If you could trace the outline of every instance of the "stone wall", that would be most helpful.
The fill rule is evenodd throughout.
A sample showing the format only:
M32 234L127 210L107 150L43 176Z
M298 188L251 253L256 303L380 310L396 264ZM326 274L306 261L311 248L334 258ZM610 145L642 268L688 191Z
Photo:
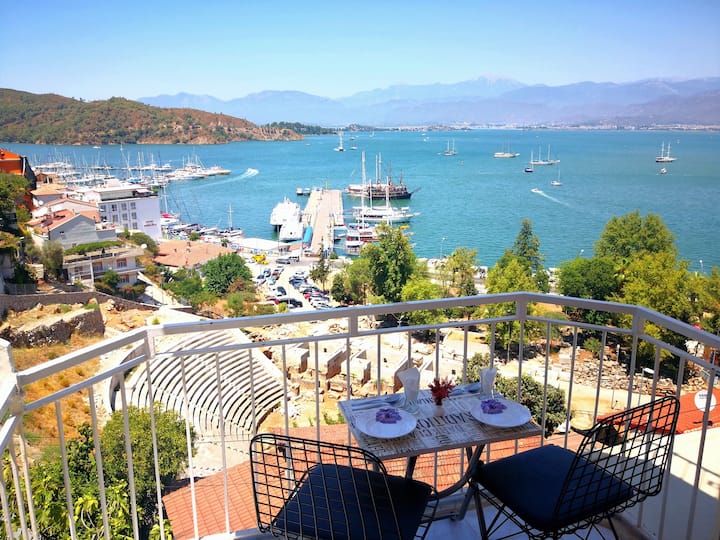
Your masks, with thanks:
M102 314L99 309L82 309L54 315L36 323L24 324L18 328L7 324L0 329L0 338L7 340L14 347L29 348L67 342L74 333L82 335L103 335L105 330Z
M24 311L32 308L38 304L48 305L55 304L87 304L90 300L95 299L101 303L112 301L117 309L134 309L157 310L158 306L140 303L96 291L79 291L76 292L16 295L0 295L0 313L3 313L10 309L17 311Z

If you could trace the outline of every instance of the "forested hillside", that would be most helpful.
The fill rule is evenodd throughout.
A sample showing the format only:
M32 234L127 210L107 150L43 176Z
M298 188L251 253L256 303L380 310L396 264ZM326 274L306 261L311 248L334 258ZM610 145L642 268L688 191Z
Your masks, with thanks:
M290 140L302 138L295 132L282 126L260 127L246 120L225 115L190 109L166 108L153 107L122 98L112 98L108 100L87 102L51 94L40 95L7 89L0 89L0 141L20 143L49 144L181 144L214 144L248 140Z

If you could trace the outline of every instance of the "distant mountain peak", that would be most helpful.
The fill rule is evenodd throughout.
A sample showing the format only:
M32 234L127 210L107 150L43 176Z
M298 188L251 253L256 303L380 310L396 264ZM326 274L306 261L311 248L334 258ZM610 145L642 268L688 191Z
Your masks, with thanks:
M337 126L355 124L381 126L416 125L450 125L456 123L471 125L578 125L665 125L672 119L673 124L682 123L684 117L688 123L703 125L720 125L720 105L697 97L720 89L720 76L685 80L669 78L656 78L622 83L585 81L557 86L542 84L529 85L500 75L486 74L473 79L454 83L400 84L359 92L345 98L333 99L292 90L267 90L227 101L219 100L213 97L179 93L174 96L160 96L139 99L142 103L162 107L184 107L228 114L262 124L277 122L296 122L314 125ZM673 114L660 102L675 97Z

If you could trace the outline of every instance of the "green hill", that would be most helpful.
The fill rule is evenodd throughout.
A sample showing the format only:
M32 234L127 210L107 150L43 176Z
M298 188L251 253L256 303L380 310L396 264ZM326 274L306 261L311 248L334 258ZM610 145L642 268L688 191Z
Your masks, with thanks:
M52 94L41 95L7 89L0 89L0 141L20 143L49 144L82 144L86 145L131 143L144 144L215 144L251 140L294 140L302 138L294 131L281 126L260 127L246 120L224 115L189 109L152 107L122 98L112 98L108 100L87 102Z

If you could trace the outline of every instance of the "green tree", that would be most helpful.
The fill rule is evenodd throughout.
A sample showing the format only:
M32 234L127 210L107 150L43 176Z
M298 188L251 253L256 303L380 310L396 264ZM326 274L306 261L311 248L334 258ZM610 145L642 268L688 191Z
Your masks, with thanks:
M24 208L23 199L29 187L29 182L25 177L17 175L0 172L0 230L14 234L19 233L18 220L22 221L22 217L27 218L27 208L23 214L18 215L18 211L20 207Z
M687 268L688 262L677 262L673 254L666 252L653 253L649 251L643 255L635 258L627 267L626 277L621 293L615 300L630 304L634 304L644 306L681 321L689 323L695 323L699 321L700 307L696 301L696 291L692 286L691 275Z
M40 258L43 265L46 276L50 276L58 278L62 275L62 270L64 259L64 252L62 244L56 241L49 241L42 245Z
M363 248L361 256L368 260L368 268L374 295L382 302L394 303L400 300L403 287L415 270L416 266L416 257L411 247L408 239L399 228L393 228L387 225L379 225L378 230L378 244L369 244Z
M454 296L470 296L477 295L478 293L474 278L476 268L478 264L477 254L477 250L472 250L462 247L455 250L445 261L440 269L443 285L446 285L446 292Z
M540 252L540 240L534 233L532 227L532 222L526 218L521 221L521 228L515 240L512 250L515 255L534 271L543 268L544 257Z
M323 289L325 289L325 284L330 274L331 269L325 257L320 257L317 263L314 264L309 273L309 277L314 281L321 284Z
M595 257L588 259L579 257L561 265L558 278L558 288L561 294L568 296L601 300L607 300L618 292L618 283L613 262L608 257ZM594 324L607 324L611 319L611 315L605 311L583 310L567 307L564 311L577 320L581 319Z
M238 254L233 252L228 254L221 255L202 266L202 270L204 277L204 286L209 292L222 295L226 293L231 284L240 278L248 280L252 280L252 273L243 260Z
M531 292L538 290L537 284L530 274L529 270L525 263L508 250L505 254L488 273L486 284L487 291L491 294L526 291ZM499 347L506 348L509 357L511 344L517 344L519 339L519 322L509 322L507 323L498 323L496 342ZM488 315L495 317L513 315L515 307L513 303L501 303L488 306ZM533 327L528 322L525 326L527 332ZM532 310L532 306L528 306L528 310Z
M156 492L155 467L150 410L128 407L127 411L137 504L141 513L140 520L145 531L148 531L157 517L158 502ZM188 458L185 424L175 411L163 410L159 404L154 404L154 418L158 457L158 471L162 490L176 479L178 475L186 466ZM116 411L110 418L104 428L101 437L101 445L106 481L117 483L126 481L128 474L123 415L122 411ZM190 436L190 445L194 454L195 434L191 427Z
M677 262L674 255L670 252L646 253L632 260L627 267L625 280L620 295L613 299L620 302L644 306L681 321L691 324L696 324L702 319L701 305L698 301L698 289L685 261ZM645 329L647 333L681 349L686 349L686 339L670 330L647 323ZM665 352L660 363L665 375L674 377L678 367L677 358ZM639 348L641 365L650 365L654 360L654 349L648 342L642 342ZM623 321L627 317L620 317Z
M700 323L703 329L714 334L720 334L720 267L713 267L709 276L705 277L703 276L699 277L699 300L701 311L703 315Z
M466 377L468 382L477 382L481 380L481 370L490 366L490 355L487 354L475 353L472 357L468 359ZM459 383L462 383L462 378L459 378Z
M33 270L24 263L20 261L17 261L14 266L12 282L19 284L23 284L36 283L37 279Z
M613 263L609 258L595 257L588 259L579 257L562 264L559 271L558 284L559 291L566 296L602 300L606 300L619 290L615 276Z
M407 281L402 290L401 295L402 302L408 302L418 300L424 300L444 297L442 288L428 279L414 276ZM416 325L433 324L445 321L446 317L443 310L435 309L437 310L420 310L414 311L409 314L409 320L411 324Z
M521 259L511 253L506 252L504 256L499 260L494 267L489 270L486 282L487 293L496 294L506 292L529 291L538 291L537 285L528 271L527 267Z
M599 257L608 257L617 263L631 259L646 252L654 253L667 252L677 257L677 249L674 244L674 236L665 225L658 215L650 213L643 219L638 210L621 217L614 216L606 225L599 239L594 246L595 255Z
M203 290L202 280L197 270L182 268L166 277L166 287L172 292L175 297L183 300L190 303L190 299Z
M369 266L369 261L362 257L356 259L342 271L335 274L331 289L331 297L338 302L345 304L358 304L362 305L368 303L368 296L371 290L371 276Z
M544 292L550 291L548 274L543 265L545 256L540 253L540 239L534 234L531 221L527 219L523 219L521 223L521 228L515 241L511 251L528 270L529 274L534 280L537 286L537 290Z
M110 289L116 290L119 282L119 276L117 272L113 269L109 269L104 273L100 279L100 281L106 285Z
M550 436L558 426L566 421L567 411L565 404L565 394L563 390L549 386L546 387L547 393L544 398L543 394L544 386L528 375L522 375L519 388L517 378L508 378L500 376L496 377L496 387L499 393L508 398L517 401L529 409L533 418L537 423L541 423L544 406L546 413L545 422L545 437Z

